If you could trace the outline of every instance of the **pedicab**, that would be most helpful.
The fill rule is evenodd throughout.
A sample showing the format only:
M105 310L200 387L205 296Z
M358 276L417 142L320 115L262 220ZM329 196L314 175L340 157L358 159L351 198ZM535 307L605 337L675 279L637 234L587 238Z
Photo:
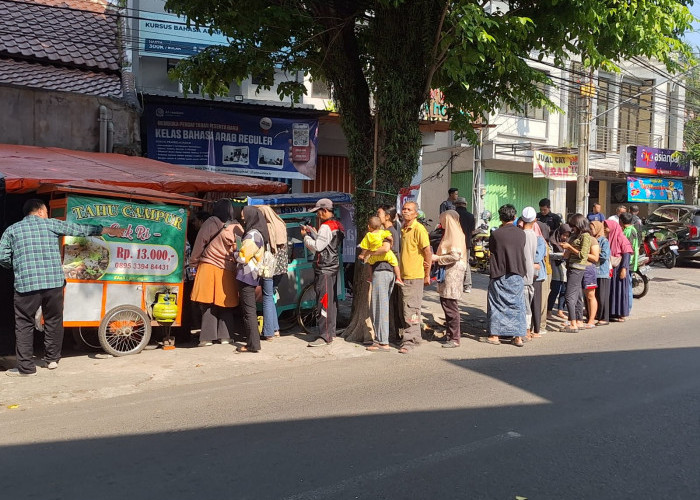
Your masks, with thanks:
M353 213L352 196L346 193L334 192L322 192L263 196L251 196L246 199L248 205L270 205L286 223L288 238L288 266L287 273L280 281L276 290L276 307L282 329L287 329L297 324L308 333L313 334L316 323L315 313L316 301L314 286L313 253L305 247L301 233L301 225L310 225L314 227L319 226L315 212L309 212L320 198L327 198L333 200L335 216L343 224L345 231L343 250L340 256L341 263L337 281L337 296L340 310L346 307L351 298L345 278L346 272L343 262L354 263L355 257L356 235Z
M64 327L73 328L81 339L90 345L84 334L86 329L97 329L99 344L104 351L116 357L138 353L149 343L153 326L166 326L166 340L169 340L169 327L180 325L182 312L185 244L188 206L201 206L201 201L190 197L140 188L95 187L86 182L77 186L55 185L43 188L39 192L49 192L51 196L49 206L52 217L80 224L90 224L123 228L122 237L99 236L85 237L65 236L62 240L61 248L66 284L64 294Z

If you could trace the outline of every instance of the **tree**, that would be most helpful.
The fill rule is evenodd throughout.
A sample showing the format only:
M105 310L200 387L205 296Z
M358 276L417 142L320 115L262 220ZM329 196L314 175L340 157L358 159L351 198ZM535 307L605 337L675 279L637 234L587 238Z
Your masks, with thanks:
M306 92L297 77L298 71L329 82L341 115L351 168L357 186L355 197L357 219L363 222L379 203L393 202L395 197L385 195L407 185L417 170L421 141L418 114L432 87L441 89L446 97L453 128L467 138L476 138L471 126L505 103L518 110L525 104L552 105L536 82L551 83L545 74L530 67L527 60L550 58L560 66L573 56L580 57L587 67L614 69L616 60L634 55L659 59L672 71L679 69L676 53L688 53L688 48L679 40L693 19L686 6L690 0L639 0L631 3L591 0L512 0L505 3L476 0L167 0L166 7L174 13L186 16L195 25L219 30L232 39L230 46L211 47L196 56L181 62L173 73L187 89L197 89L206 94L227 93L229 84L255 74L265 89L273 86L275 71L285 72L290 79L277 87L279 94L297 100ZM376 198L366 183L373 178L375 125L377 130Z

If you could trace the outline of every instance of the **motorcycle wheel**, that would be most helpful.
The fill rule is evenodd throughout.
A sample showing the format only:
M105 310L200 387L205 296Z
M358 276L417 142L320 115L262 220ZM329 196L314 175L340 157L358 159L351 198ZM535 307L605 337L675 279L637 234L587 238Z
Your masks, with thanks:
M642 298L647 294L648 290L648 277L644 275L637 271L632 272L632 276L633 298Z
M667 249L661 257L661 261L666 268L671 269L676 265L676 256L674 252L668 249Z

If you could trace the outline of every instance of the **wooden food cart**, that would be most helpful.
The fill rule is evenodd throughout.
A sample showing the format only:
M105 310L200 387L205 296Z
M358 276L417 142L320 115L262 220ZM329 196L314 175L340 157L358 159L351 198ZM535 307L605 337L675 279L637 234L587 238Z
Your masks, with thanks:
M104 351L115 356L139 353L149 342L152 328L159 324L153 317L153 306L164 298L177 304L177 314L166 326L179 326L182 312L185 245L188 207L202 205L199 200L185 196L138 188L130 188L120 191L114 187L85 187L86 183L79 187L62 185L43 187L41 191L51 193L50 208L52 217L76 223L117 227L124 230L123 236L64 237L62 245L63 268L66 278L64 297L64 327L77 329L96 328L100 345Z

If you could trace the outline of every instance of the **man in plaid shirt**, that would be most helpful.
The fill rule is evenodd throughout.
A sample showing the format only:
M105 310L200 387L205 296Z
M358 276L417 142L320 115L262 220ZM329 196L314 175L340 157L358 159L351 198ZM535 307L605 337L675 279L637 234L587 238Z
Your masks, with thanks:
M59 236L82 236L106 234L113 236L122 236L122 229L90 225L81 225L48 218L48 210L43 201L38 199L30 199L23 206L24 218L6 229L0 240L0 265L14 270L14 300L17 368L6 371L7 376L27 376L36 374L36 367L32 358L35 315L41 306L44 319L45 347L45 360L49 369L56 369L60 360L63 337L63 289L65 282L60 253Z

